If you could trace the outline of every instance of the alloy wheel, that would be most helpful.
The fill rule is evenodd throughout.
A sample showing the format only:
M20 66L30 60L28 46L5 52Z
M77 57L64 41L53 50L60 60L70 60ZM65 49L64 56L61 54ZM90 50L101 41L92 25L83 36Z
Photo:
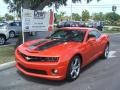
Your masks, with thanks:
M105 53L103 54L105 54L105 58L107 58L109 53L109 46L107 45L105 49Z
M81 67L81 60L79 56L75 56L75 58L74 56L69 64L67 76L67 80L69 81L73 81L73 80L77 79L80 73Z

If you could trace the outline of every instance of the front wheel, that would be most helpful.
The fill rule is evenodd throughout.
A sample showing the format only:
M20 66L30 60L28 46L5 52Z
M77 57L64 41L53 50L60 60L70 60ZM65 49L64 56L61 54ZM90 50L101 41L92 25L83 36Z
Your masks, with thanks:
M103 59L107 59L109 54L109 45L106 45L105 50L104 48L104 52L102 56Z
M68 66L68 70L66 78L68 81L72 81L78 78L80 73L81 67L81 58L78 56L74 56L70 62Z
M0 36L0 45L6 44L5 43L5 37L4 36Z

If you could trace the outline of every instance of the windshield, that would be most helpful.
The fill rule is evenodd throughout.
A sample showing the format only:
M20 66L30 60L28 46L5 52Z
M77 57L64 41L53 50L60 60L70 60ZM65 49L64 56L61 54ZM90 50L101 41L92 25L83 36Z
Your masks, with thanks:
M48 38L53 39L59 39L63 40L76 41L83 41L85 33L85 32L78 30L59 30L55 32Z

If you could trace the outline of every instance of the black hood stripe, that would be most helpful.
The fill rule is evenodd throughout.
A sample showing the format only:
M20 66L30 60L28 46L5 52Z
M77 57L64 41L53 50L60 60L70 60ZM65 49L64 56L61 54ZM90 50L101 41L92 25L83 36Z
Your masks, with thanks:
M52 41L51 41L47 43L45 43L45 44L40 46L35 49L36 50L44 50L52 47L63 43L66 41L58 40L54 40Z
M42 39L44 40L40 40L40 41L29 46L29 49L32 49L39 45L48 41L47 39Z
M38 42L32 45L33 46L37 46L43 43L49 41L46 39L42 39L44 40L41 40Z

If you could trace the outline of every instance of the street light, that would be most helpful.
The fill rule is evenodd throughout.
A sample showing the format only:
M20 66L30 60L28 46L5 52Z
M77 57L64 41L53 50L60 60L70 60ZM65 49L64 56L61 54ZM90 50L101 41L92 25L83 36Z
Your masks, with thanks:
M117 6L113 5L112 7L112 11L115 12L117 8Z

